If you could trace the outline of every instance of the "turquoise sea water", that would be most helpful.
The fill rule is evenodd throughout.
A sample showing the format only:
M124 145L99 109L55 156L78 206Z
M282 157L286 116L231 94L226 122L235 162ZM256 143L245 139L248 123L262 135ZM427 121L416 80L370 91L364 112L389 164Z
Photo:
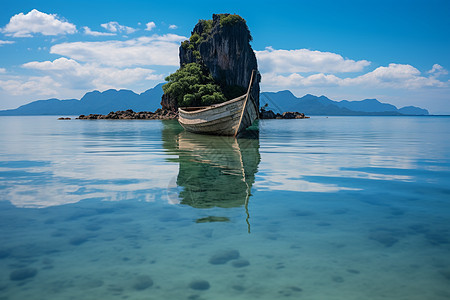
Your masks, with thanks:
M450 299L450 117L315 117L305 120L261 120L259 135L252 131L244 139L195 135L184 132L174 121L59 121L54 117L0 117L0 299L316 299Z

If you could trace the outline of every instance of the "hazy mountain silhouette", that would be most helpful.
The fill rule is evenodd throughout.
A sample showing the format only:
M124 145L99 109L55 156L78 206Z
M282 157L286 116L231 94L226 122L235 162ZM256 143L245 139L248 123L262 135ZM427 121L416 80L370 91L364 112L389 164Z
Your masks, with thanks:
M261 105L268 104L268 108L277 113L288 111L296 111L304 113L307 115L429 115L428 111L419 107L409 106L398 109L396 106L386 103L382 103L375 99L367 99L360 101L349 101L345 100L339 101L334 101L324 96L316 96L308 94L300 98L296 97L289 90L277 92L263 92L260 97Z
M102 92L96 91L88 92L79 100L75 99L63 100L55 99L39 100L23 105L16 109L4 110L0 112L0 116L11 115L56 115L107 114L112 111L124 110L131 109L137 112L142 111L154 111L162 106L160 104L163 93L162 83L140 94L137 94L129 90L116 90L112 89ZM281 113L287 111L297 111L309 115L429 115L428 111L419 107L409 106L398 109L396 106L386 103L382 103L375 99L368 99L360 101L334 101L324 96L316 96L308 94L300 98L296 97L289 90L275 92L263 92L260 97L261 105L268 104L268 109Z
M96 91L88 92L79 100L75 99L63 100L56 99L40 100L23 105L16 109L13 109L0 111L0 115L75 115L96 113L97 114L107 114L112 111L131 109L135 111L154 111L160 107L161 97L163 93L162 88L162 83L140 94L137 94L129 90L116 90L112 89L102 92Z

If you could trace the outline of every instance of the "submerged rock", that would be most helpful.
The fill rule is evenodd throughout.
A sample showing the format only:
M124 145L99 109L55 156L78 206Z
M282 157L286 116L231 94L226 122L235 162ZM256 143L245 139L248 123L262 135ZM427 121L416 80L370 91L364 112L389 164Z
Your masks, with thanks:
M137 277L133 285L133 288L137 290L143 290L153 286L153 281L150 276L144 275L142 275Z
M428 242L433 245L438 246L450 243L450 240L447 233L431 232L425 234L425 237Z
M233 285L232 288L237 291L241 292L245 291L245 287L241 285Z
M209 263L212 264L216 265L219 264L224 264L231 260L240 258L240 254L238 250L224 250L219 252L214 255L209 259Z
M190 288L196 290L208 290L210 287L210 285L208 281L204 280L193 280L189 285Z
M342 283L344 282L344 278L340 276L334 275L336 276L332 276L332 280L337 283Z
M76 246L80 245L86 242L87 240L88 242L88 237L86 236L78 236L71 238L69 241L70 244Z
M9 250L4 249L0 249L0 259L6 258L7 257L11 254Z
M88 279L84 281L81 284L82 287L88 289L96 288L101 287L105 284L104 283L102 280L98 279Z
M440 274L446 279L450 281L450 269L448 270L444 270L440 271Z
M237 259L232 262L232 266L238 268L240 268L245 267L250 265L250 262L248 260L244 259Z
M369 234L369 239L375 240L376 241L382 244L386 247L390 247L392 246L399 241L399 240L396 235L389 231L381 230L376 230L378 231L374 231Z
M10 280L15 281L19 281L34 277L37 273L38 272L36 268L25 268L21 269L15 270L10 273Z

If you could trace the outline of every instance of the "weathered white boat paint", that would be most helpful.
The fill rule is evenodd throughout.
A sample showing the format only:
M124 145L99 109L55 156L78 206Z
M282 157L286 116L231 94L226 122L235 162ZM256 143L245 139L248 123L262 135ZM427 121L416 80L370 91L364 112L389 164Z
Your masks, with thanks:
M201 107L179 108L179 122L187 131L195 133L221 135L227 135L236 136L252 124L258 117L259 112L256 103L250 94L256 72L253 70L247 93L241 96L223 103L218 104L205 107Z

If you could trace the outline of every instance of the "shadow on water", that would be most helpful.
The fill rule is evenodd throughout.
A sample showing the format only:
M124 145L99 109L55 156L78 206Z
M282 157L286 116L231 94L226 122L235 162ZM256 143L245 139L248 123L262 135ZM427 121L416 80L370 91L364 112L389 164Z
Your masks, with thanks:
M194 134L185 131L174 122L165 122L162 133L163 145L169 154L178 155L178 158L168 158L179 163L179 171L176 181L177 188L181 188L177 196L179 203L202 209L215 207L226 208L243 206L247 209L248 202L251 195L251 188L254 182L260 160L258 131L251 128L237 139L229 136L215 136ZM226 221L228 218L215 217L196 220L202 222Z

